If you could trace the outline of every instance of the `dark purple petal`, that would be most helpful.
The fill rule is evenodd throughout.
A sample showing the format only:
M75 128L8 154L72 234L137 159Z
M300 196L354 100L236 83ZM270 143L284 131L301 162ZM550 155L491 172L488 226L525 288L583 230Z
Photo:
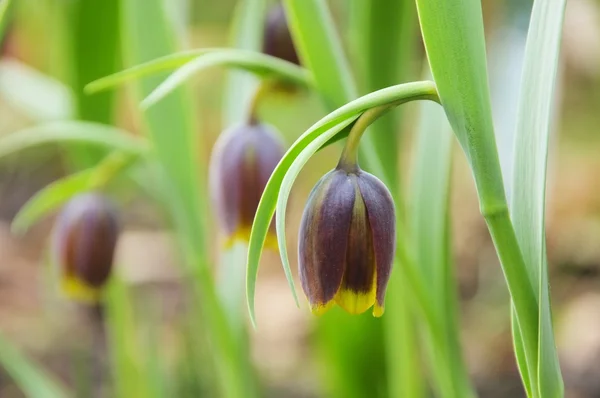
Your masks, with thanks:
M392 268L396 245L396 236L395 213L393 200L389 191L379 179L372 175L361 170L358 174L358 185L367 210L367 213L371 231L377 271L377 291L376 296L378 304L383 307L386 290Z
M323 177L312 191L303 215L299 236L299 271L303 289L313 307L326 304L333 299L340 287L344 273L350 228L355 197L355 188L351 178L346 172L339 170L334 170Z

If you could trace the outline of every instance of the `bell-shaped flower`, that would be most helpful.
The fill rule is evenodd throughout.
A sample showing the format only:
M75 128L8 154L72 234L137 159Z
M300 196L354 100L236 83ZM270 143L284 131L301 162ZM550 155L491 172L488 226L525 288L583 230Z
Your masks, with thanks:
M67 203L58 217L52 233L51 250L52 259L60 274L63 291L72 299L89 302L98 301L102 288L110 277L119 231L117 212L111 202L102 195L91 193L77 196Z
M373 316L382 316L384 309L384 298L392 266L395 249L395 212L392 198L388 190L382 182L374 176L356 167L346 168L339 166L322 178L312 190L303 214L299 237L299 273L303 289L314 313L321 314L335 303L351 314L360 314L373 307Z
M284 146L276 130L266 124L258 123L250 123L235 126L222 133L215 145L211 159L210 170L210 184L212 200L216 210L219 223L227 237L226 246L231 246L236 240L249 241L250 232L259 201L270 176L284 153ZM276 247L276 240L273 227L266 242L268 246Z

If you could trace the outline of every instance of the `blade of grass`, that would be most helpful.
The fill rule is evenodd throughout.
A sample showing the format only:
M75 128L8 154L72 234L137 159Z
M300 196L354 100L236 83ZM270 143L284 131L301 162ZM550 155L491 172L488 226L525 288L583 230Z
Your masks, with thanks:
M469 380L461 353L459 333L457 321L457 295L450 246L450 217L449 212L452 136L444 111L437 104L423 103L421 107L420 126L418 130L417 145L411 194L411 236L415 249L415 261L419 266L424 280L428 281L433 301L445 335L442 346L429 347L436 353L431 362L438 380L439 396L463 398L475 396Z
M94 94L106 90L115 88L130 81L150 76L175 69L196 58L208 53L216 51L227 50L218 48L206 48L200 49L182 51L163 56L158 57L150 61L145 62L108 76L103 77L88 83L83 90L88 94Z
M172 74L143 100L141 104L142 108L147 109L162 99L176 88L181 86L188 80L196 74L210 67L217 66L230 66L244 69L254 73L263 77L273 76L280 79L304 86L310 86L311 82L310 75L302 68L289 62L258 53L235 50L208 53L189 62L178 69ZM239 96L240 100L244 96Z
M185 79L189 78L192 74L213 66L227 66L239 68L265 78L273 76L291 81L301 85L308 86L312 84L310 74L298 66L271 56L250 51L231 49L213 48L185 51L158 58L117 73L99 79L90 83L85 87L85 91L90 94L100 92L137 79L159 74L166 71L186 66L185 70L187 74ZM193 67L185 65L193 63Z
M122 398L137 396L149 396L147 389L150 385L145 379L141 371L140 358L141 353L134 320L134 311L130 296L126 286L120 278L113 277L107 289L105 306L108 344L115 390L114 392L117 397Z
M474 176L480 203L480 210L486 221L502 266L509 291L514 303L518 326L521 331L530 377L537 367L538 304L533 286L530 282L522 254L509 216L493 129L487 74L485 46L481 5L479 1L447 0L442 2L430 0L417 0L417 7L425 45L432 72L447 116L469 162ZM537 391L537 380L531 380L532 389Z
M146 141L135 137L119 129L109 126L86 122L50 122L21 130L3 137L0 141L0 159L20 151L45 144L56 143L82 143L91 144L109 149L115 149L134 156L144 156L149 154L150 148Z
M52 379L42 368L27 357L11 343L0 333L0 363L6 372L10 375L27 397L32 398L64 398L68 396L64 387L60 386L57 380Z
M353 27L356 45L354 57L362 67L365 91L372 91L398 82L407 81L414 74L412 62L416 41L416 8L413 0L370 1L366 0L357 0L352 2ZM391 377L387 377L391 396L414 397L425 396L425 384L420 367L414 365L419 363L420 352L414 310L401 272L396 271L391 274L386 300L390 309L384 318L387 362ZM400 144L402 135L397 133L402 110L384 116L373 124L370 128L375 149L387 173L388 178L387 182L395 201L399 220L397 225L401 225L405 210L403 196L400 189L402 185L402 175L399 171ZM405 244L405 238L398 236L398 244ZM397 231L397 235L402 235L404 231Z
M231 41L234 47L245 50L260 51L262 43L265 12L267 0L240 0L236 9L233 22L232 35ZM228 126L243 119L248 108L253 94L257 87L257 79L252 76L248 76L236 71L231 71L228 76L228 80L225 87L223 125Z
M321 0L284 0L286 12L294 42L303 65L307 67L313 75L315 83L321 97L330 111L343 105L355 99L358 95L358 90L352 75L349 64L344 54L340 39L336 31L334 22L326 3ZM371 135L367 135L362 139L360 149L361 161L365 169L379 176L385 182L390 180L385 169L377 156Z
M36 70L29 66L13 58L0 59L0 92L10 103L14 107L36 122L43 122L70 119L74 117L74 96L69 88L57 80Z
M407 81L415 75L412 55L415 49L417 28L416 21L416 8L413 0L372 1L366 0L357 0L352 2L353 6L352 13L354 24L353 28L356 46L354 59L362 65L365 92L371 92L401 82ZM373 142L377 154L388 173L391 192L398 193L400 182L398 170L399 140L401 136L398 132L399 112L395 112L381 118L370 127L373 131Z
M6 31L10 15L10 11L12 4L12 0L0 0L0 45L1 45Z
M538 388L537 397L562 397L565 393L554 338L552 322L548 281L548 269L545 242L545 213L546 167L548 152L548 140L552 115L553 96L557 71L565 6L566 0L540 0L534 2L526 46L516 131L513 183L513 192L511 200L511 211L516 235L523 253L529 277L533 285L537 287L535 292L539 302L538 368L536 373Z
M120 153L115 153L110 155L100 164L96 168L87 169L60 179L46 186L25 203L14 218L11 226L11 230L13 234L21 235L25 233L31 225L58 208L75 196L82 193L101 188L113 178L120 173L133 162L135 158L126 156Z
M205 319L201 322L193 322L195 327L208 328L207 333L212 342L213 358L218 371L221 394L225 397L253 396L257 395L249 366L239 348L217 296L212 275L208 266L207 232L205 224L207 209L204 194L205 174L202 168L206 163L199 159L199 136L193 116L193 103L189 94L184 88L178 88L157 105L145 112L144 117L150 137L154 143L157 155L162 165L169 188L167 205L177 229L186 266L193 277L190 281L192 297L192 305L202 309ZM123 0L123 6L125 49L126 60L131 64L142 63L176 51L176 40L170 18L164 12L162 0ZM137 85L143 96L148 95L165 76L153 76L143 80Z
M120 43L120 9L119 0L87 0L72 2L71 17L71 33L68 38L72 41L71 59L73 64L71 69L72 87L75 94L78 119L107 124L111 124L113 120L115 93L104 93L94 96L87 96L82 89L90 81L115 72L118 68ZM96 148L85 148L69 152L69 157L77 167L88 167L93 165L101 159L103 155Z

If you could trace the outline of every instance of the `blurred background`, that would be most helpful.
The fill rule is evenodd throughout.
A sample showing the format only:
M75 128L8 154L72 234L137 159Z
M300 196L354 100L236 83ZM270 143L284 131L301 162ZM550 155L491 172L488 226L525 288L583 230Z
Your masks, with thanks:
M569 0L567 6L550 155L547 194L547 243L557 341L568 398L600 398L600 0ZM276 252L266 252L259 275L256 298L258 329L248 332L252 358L267 397L313 398L385 396L386 354L381 323L368 313L354 319L337 308L320 318L313 317L303 299L300 310L295 306ZM73 171L74 166L62 147L48 145L0 160L0 331L68 386L79 392L78 368L93 356L108 362L90 343L97 325L88 312L61 298L49 281L43 261L52 219L42 221L20 239L10 235L9 224L19 209L38 189ZM95 20L81 20L77 11L80 0L17 0L0 54L0 136L44 121L82 118L105 121L135 132L141 129L130 99L121 90L117 92L113 113L95 116L79 99L84 84L101 76L94 69L94 54L99 42L91 46L80 40L83 31L102 22L102 4ZM495 251L480 213L471 173L460 150L456 146L452 183L453 246L461 301L460 321L464 353L470 374L481 397L525 397L515 363L510 332L509 299ZM200 375L207 363L190 364L180 358L191 340L186 335L186 319L194 315L187 304L177 263L178 254L163 210L135 186L123 182L116 187L126 222L117 253L118 272L133 291L136 324L143 341L158 341L164 368L177 380L170 396L213 396ZM531 2L522 0L483 0L490 78L501 161L508 174L521 67ZM187 39L186 48L230 46L230 29L236 1L177 0L167 3ZM294 94L276 94L266 99L260 111L263 120L276 126L289 144L327 112L318 99L307 91ZM212 69L198 77L190 86L194 93L205 160L223 127L222 112L225 71ZM296 183L288 212L288 246L294 272L296 268L297 232L304 203L313 184L336 163L339 147L329 147L311 160ZM418 108L409 104L401 127L403 175L410 175L411 144ZM353 36L349 26L350 15L343 0L330 0L338 29L351 55ZM24 396L7 375L0 370L0 398ZM419 70L424 51L419 41L410 62ZM83 54L91 59L87 66L74 61ZM107 375L91 382L102 390ZM123 69L116 51L113 71ZM211 254L215 264L220 262L217 249ZM362 342L359 346L344 345L344 341ZM352 55L352 68L360 68ZM215 236L214 249L222 238Z

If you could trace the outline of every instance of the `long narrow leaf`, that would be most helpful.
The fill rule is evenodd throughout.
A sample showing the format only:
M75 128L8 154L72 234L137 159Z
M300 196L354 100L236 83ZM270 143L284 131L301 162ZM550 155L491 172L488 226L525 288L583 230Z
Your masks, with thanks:
M25 233L28 228L43 217L54 211L73 197L79 194L96 189L100 189L112 179L124 170L136 157L125 156L121 153L114 153L110 155L101 163L97 167L81 171L56 181L46 186L26 202L14 218L11 227L12 232L19 235Z
M289 81L304 86L311 86L311 81L309 73L300 67L289 62L285 61L266 55L249 51L233 50L208 53L189 62L177 70L172 74L143 100L141 106L144 108L148 108L159 101L199 72L214 66L229 66L244 69L257 75L264 77L274 77L279 79Z
M235 11L233 24L231 41L233 46L239 49L257 52L261 50L265 12L267 4L267 0L240 0ZM244 75L238 71L230 71L227 83L225 87L225 94L224 98L225 102L223 117L223 123L226 127L243 119L251 100L253 94L257 87L258 83L256 77Z
M194 277L191 281L193 305L202 309L206 322L193 324L205 328L212 344L214 364L217 368L222 396L226 397L255 396L251 372L239 349L217 296L208 263L208 239L205 216L208 212L206 207L204 161L200 159L200 136L194 119L193 98L185 88L180 87L172 92L159 103L144 113L148 133L155 146L156 153L165 175L165 181L169 184L167 205L180 239L180 246L186 265ZM161 0L123 0L124 33L127 61L131 64L139 64L177 51L177 40L170 16L164 12L165 3ZM144 78L137 86L142 96L148 95L164 79L164 75Z
M355 99L358 95L357 86L352 76L350 65L344 54L342 44L334 24L332 16L325 1L320 0L284 0L286 11L295 45L298 50L302 62L310 71L313 75L317 89L330 111L343 105ZM375 150L372 135L367 135L362 139L360 148L361 160L365 169L379 176L387 183L390 179Z
M442 332L445 336L442 345L430 347L436 354L431 364L438 382L439 396L446 397L474 397L474 391L470 385L464 361L461 354L457 320L457 294L450 249L450 217L449 213L452 137L451 131L442 108L434 104L423 103L421 107L420 126L417 139L417 149L414 167L412 197L410 211L412 222L411 236L415 249L415 260L424 280L428 281L432 299L441 323L444 327ZM439 344L437 340L431 339L432 344Z
M111 75L100 78L87 84L84 89L85 93L92 94L114 88L125 83L141 78L163 73L177 68L198 57L211 52L225 50L218 48L205 48L201 49L182 51L167 55L158 57L154 59L129 68Z
M51 143L80 143L91 144L108 149L114 149L136 156L143 156L149 153L150 147L146 141L135 137L119 129L109 126L86 122L51 122L22 130L8 135L0 140L0 158L30 148Z
M551 128L554 87L556 78L566 0L539 0L534 2L526 48L516 133L513 181L513 194L511 200L511 213L515 227L515 231L526 263L529 277L534 285L539 288L536 292L539 302L539 343L537 376L539 397L563 397L564 389L555 345L551 314L545 239L545 213L546 167L548 148L548 139Z
M4 369L15 381L28 398L64 398L68 396L63 388L57 381L53 379L35 363L28 358L8 341L0 333L0 364Z
M115 93L109 92L94 96L85 95L83 88L89 82L117 71L120 55L120 0L87 0L70 3L71 29L68 37L71 42L71 84L75 95L78 119L107 124L112 124L113 120L115 100ZM77 150L68 152L69 159L78 167L90 167L100 160L103 154L96 148L85 147Z
M10 8L12 3L12 0L0 0L0 45L2 42L3 36L4 36L7 24L9 11Z
M112 75L104 77L90 83L86 86L85 91L90 94L113 88L130 81L163 73L167 71L181 67L183 72L176 72L178 85L184 81L178 81L184 76L184 80L203 69L215 66L227 66L239 68L262 77L268 77L272 76L292 81L298 84L306 86L311 85L310 75L305 70L298 66L271 56L250 51L227 49L212 48L186 51L158 58Z
M502 266L509 291L513 300L518 326L521 331L528 367L532 370L537 369L538 305L534 286L530 283L523 257L509 216L501 170L494 135L487 72L482 12L480 1L448 0L443 1L427 0L417 0L417 7L424 41L432 73L437 84L441 101L451 125L466 155L473 173L478 193L481 211L486 221Z

